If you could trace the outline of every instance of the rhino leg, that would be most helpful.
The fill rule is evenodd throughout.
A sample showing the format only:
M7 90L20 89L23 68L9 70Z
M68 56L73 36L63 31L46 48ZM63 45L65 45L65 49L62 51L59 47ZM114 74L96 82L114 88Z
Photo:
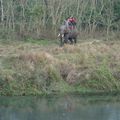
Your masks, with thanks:
M73 44L73 39L71 38L69 38L70 44Z
M64 35L60 33L59 33L58 37L60 38L60 46L63 46L64 44Z
M67 33L64 33L64 43L68 43L68 37L69 37Z
M77 38L74 38L74 42L76 45L77 41Z

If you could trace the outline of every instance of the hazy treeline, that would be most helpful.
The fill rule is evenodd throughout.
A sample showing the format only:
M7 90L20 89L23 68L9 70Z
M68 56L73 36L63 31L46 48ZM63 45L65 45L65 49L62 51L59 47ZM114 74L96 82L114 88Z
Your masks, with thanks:
M104 32L107 36L111 35L111 30L114 34L120 31L120 0L0 0L0 37L3 38L17 38L21 39L31 37L35 39L48 38L53 38L57 35L58 28L63 22L66 18L72 15L77 18L78 24L77 22L77 26L80 32L85 31L86 34L91 34L91 35L95 34L96 31L101 32L105 31Z

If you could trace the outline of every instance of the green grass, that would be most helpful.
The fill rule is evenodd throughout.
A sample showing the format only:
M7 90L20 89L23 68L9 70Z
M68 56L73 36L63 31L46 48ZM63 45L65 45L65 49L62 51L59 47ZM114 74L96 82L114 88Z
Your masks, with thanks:
M30 39L30 38L24 41L27 43L30 43L40 45L46 46L51 45L57 44L59 42L56 40L50 40L42 39L38 40Z

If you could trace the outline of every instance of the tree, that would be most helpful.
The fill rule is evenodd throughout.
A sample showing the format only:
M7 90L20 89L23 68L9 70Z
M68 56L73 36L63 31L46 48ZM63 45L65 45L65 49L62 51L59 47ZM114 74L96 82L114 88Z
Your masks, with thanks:
M3 4L3 0L0 0L1 6L1 22L5 21L4 20L4 15Z

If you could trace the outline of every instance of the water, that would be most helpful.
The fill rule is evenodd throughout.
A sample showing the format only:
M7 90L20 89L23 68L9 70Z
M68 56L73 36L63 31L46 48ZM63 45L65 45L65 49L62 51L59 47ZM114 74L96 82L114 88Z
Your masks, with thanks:
M48 97L0 97L0 120L120 120L120 106L119 97L109 97L109 98L104 96L98 97L97 96L91 97L82 97L77 95L71 96L66 95L64 96L58 97L54 96Z

